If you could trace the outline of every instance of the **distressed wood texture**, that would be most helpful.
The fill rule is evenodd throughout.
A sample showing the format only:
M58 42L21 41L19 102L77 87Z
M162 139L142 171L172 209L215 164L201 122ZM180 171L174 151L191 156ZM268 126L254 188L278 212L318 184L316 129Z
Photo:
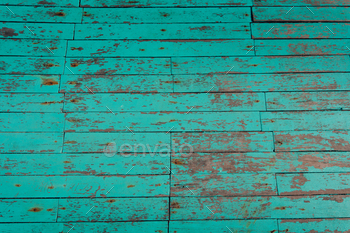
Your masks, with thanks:
M125 9L121 8L85 8L83 14L83 23L94 23L105 24L109 23L113 24L122 23L143 23L141 24L149 23L162 24L185 23L234 23L251 22L251 14L250 7L240 7L238 8L129 8Z
M50 58L44 57L43 58L39 57L16 57L2 56L0 59L0 74L30 74L34 75L49 74L62 74L63 70L63 66L65 61L65 59L61 57L54 57Z
M253 5L256 6L350 6L350 1L348 0L336 1L338 0L318 0L314 1L306 0L287 0L289 1L283 0L253 0Z
M36 0L0 0L0 5L19 5L38 6L69 6L78 7L79 5L79 0L52 0L48 1Z
M60 79L60 75L0 75L0 92L21 93L31 92L40 93L57 93L59 88Z
M314 233L333 232L346 233L350 231L350 218L341 218L339 219L290 219L279 220L279 228L280 232L285 233Z
M75 30L75 39L107 39L111 40L120 39L134 39L143 40L147 39L166 40L175 40L192 39L196 40L207 39L251 39L250 23L224 23L226 24L210 23L200 24L195 24L137 24L101 24L77 24Z

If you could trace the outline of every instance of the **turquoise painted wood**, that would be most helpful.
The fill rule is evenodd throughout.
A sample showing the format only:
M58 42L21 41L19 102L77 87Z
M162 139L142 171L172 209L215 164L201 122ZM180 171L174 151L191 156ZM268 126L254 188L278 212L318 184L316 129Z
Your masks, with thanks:
M60 57L16 57L2 56L0 59L0 74L27 74L29 73L33 75L52 74L62 74L64 62L64 58Z
M263 131L274 131L305 130L320 130L324 131L329 130L350 130L350 124L347 122L350 117L350 111L301 111L299 112L261 112L261 122Z
M82 9L76 8L54 7L40 7L18 6L11 6L7 7L3 6L0 6L0 21L10 21L23 22L21 21L30 22L53 22L57 23L61 22L70 23L77 23L81 22L82 16Z
M192 75L174 75L174 92L207 92L208 87L213 87L212 92L257 92L262 91L266 92L283 91L307 91L330 90L350 90L350 73L309 73L269 74L234 74L229 73L225 74Z
M1 215L0 222L55 222L57 214L58 208L58 199L1 199L0 202Z
M314 21L318 22L323 21L337 21L346 22L350 21L350 8L346 7L309 7L309 9L305 7L296 7L292 8L292 10L290 6L286 7L252 7L253 15L253 21L279 21L277 22L285 21L309 21L307 22Z
M190 174L184 175L172 175L171 190L171 196L244 196L277 195L276 182L274 174L218 174L208 174L194 175Z
M104 176L56 176L52 177L42 176L0 176L0 185L1 189L0 194L0 198L45 198L49 197L54 198L58 197L62 198L83 197L87 198L100 197L120 197L169 196L169 186L169 175L153 175L151 176L112 176L108 177Z
M165 153L170 151L170 134L165 134L163 135L155 133L140 133L134 134L130 132L125 127L126 133L66 133L64 140L64 152L74 152L72 153L80 152L104 152L109 155L112 152L120 152L124 156L129 157L128 153L141 152L149 152L156 153L163 152Z
M66 65L64 68L64 74L80 74L103 75L126 74L170 74L170 66L171 66L169 58L122 58L118 59L112 58L66 58Z
M126 221L159 220L168 220L168 206L169 198L165 197L161 198L103 198L89 199L85 198L75 199L59 199L59 210L57 218L57 222L63 222L72 221L87 222ZM94 208L90 210L93 206Z
M282 73L293 72L297 73L306 72L341 72L350 71L350 60L349 56L272 56L266 56L262 57L227 57L223 58L211 57L196 57L192 58L182 57L178 57L172 58L172 70L173 74L189 74L212 73Z
M318 92L274 92L266 93L266 98L267 110L271 110L275 111L277 110L281 111L288 110L336 110L349 109L350 92L324 92L320 91Z
M173 92L173 77L170 75L62 75L61 78L60 92L77 93L91 93L91 91L95 93L131 93L154 92L160 93L165 92Z
M0 94L0 99L5 100L4 102L0 102L0 112L42 112L61 112L63 105L63 94L12 94Z
M48 1L34 0L0 0L0 5L19 5L38 6L71 6L78 7L79 5L79 0L52 0Z
M281 0L253 0L254 7L255 6L348 6L350 5L350 1L348 0L337 1L335 0L319 0L315 1L303 0L287 0L289 1Z
M139 154L132 154L132 156L118 153L108 152L105 154L31 154L3 154L0 158L0 176L20 176L43 175L69 175L73 176L102 175L136 175L159 174L169 174L169 171L167 167L170 163L170 156L158 153L145 155L141 153ZM87 177L85 181L89 180Z
M31 92L39 93L57 93L59 88L60 76L58 75L0 75L0 92L23 93Z
M1 133L2 139L0 143L0 153L59 153L62 151L63 133Z
M75 28L75 34L74 38L78 40L83 39L107 39L111 40L122 39L134 39L143 40L150 39L165 40L163 39L171 40L192 39L196 40L207 39L251 39L250 24L248 23L224 23L226 24L210 23L200 24L195 24L130 24L132 25L124 24L77 24Z
M340 219L342 218L338 219L293 219L287 220L289 219L280 220L278 224L280 232L301 233L308 233L315 232L313 233L330 232L337 232L344 233L349 232L350 228L350 219L346 218Z
M214 111L254 111L265 110L265 104L264 95L261 93L247 94L249 93L219 94L210 93L206 94L131 94L66 94L64 110L70 112L72 111L77 112L100 112L104 111L112 114L116 112L139 111L143 112L148 111L179 111L183 112ZM211 88L209 85L207 93Z
M347 48L350 43L350 40L344 39L338 39L316 40L306 40L296 39L294 40L256 40L255 42L256 48L255 46L256 55L260 56L275 55L337 55L341 55L350 54L350 50Z
M94 23L105 24L109 23L113 24L122 23L131 23L129 24L140 23L144 24L147 23L163 24L184 23L234 23L251 22L251 12L249 7L239 7L235 8L101 8L84 8L82 23Z
M245 56L243 55L254 56L254 51L249 52L254 47L254 40L219 40L215 41L201 40L203 41L195 40L188 40L184 41L180 40L176 41L126 41L128 42L111 40L95 41L81 41L75 40L77 41L69 41L68 44L67 57L126 57L130 56L147 57L186 56Z
M348 194L350 190L348 185L349 181L350 173L300 173L298 174L276 174L277 183L278 187L278 191L280 195L306 195L329 194Z
M72 24L62 24L61 22L59 28L55 24L39 23L12 23L2 22L0 25L0 38L6 38L10 39L12 38L17 39L21 38L44 39L73 39L74 25Z
M347 23L252 23L252 39L273 39L277 38L284 39L339 39L346 39L350 38L350 25Z
M235 132L215 133L172 133L172 147L175 147L175 151L183 153L188 152L249 152L258 151L267 152L273 150L273 139L272 133L268 132Z
M350 145L350 138L349 131L290 131L288 132L274 132L275 144L275 150L278 151L349 151Z

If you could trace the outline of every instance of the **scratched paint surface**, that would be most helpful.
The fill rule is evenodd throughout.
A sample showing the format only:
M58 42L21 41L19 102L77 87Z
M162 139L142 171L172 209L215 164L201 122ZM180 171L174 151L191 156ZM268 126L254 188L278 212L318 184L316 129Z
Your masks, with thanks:
M215 233L303 233L350 232L350 7L349 0L137 0L0 0L0 232L47 233L104 232L143 233L187 233L192 232Z

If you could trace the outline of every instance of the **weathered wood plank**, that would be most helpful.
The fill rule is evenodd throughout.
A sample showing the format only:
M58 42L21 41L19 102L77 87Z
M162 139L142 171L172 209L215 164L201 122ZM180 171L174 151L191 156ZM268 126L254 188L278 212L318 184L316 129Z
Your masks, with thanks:
M57 93L59 88L60 79L60 75L0 75L0 92L9 92L14 93L18 92L23 93L29 92L42 93Z
M55 222L57 214L58 208L58 200L50 199L1 199L0 202L1 215L0 222Z
M170 134L148 133L140 133L134 134L126 129L127 133L66 133L64 143L64 152L101 152L108 151L111 147L118 152L123 154L136 152L170 152ZM158 147L160 147L160 151L158 151Z
M171 132L180 131L257 131L261 130L259 112L227 112L223 113L217 112L205 112L173 113L117 113L116 115L109 113L92 113L70 113L66 114L65 131L68 132L114 132L125 131L126 124L131 130L136 132L159 131L167 132L172 128ZM0 123L1 121L1 114L0 116Z
M38 198L59 197L63 198L72 197L88 197L92 198L97 197L106 197L106 193L108 193L108 197L124 197L169 196L169 175L152 175L150 176L81 176L55 176L51 177L45 176L0 176L0 198Z
M265 218L278 218L282 219L287 218L332 218L336 217L341 218L345 218L350 216L348 209L350 205L350 196L329 195L322 195L320 196L279 196L257 197L215 197L207 198L185 197L175 197L171 198L170 210L171 214L171 220L220 219Z
M120 59L112 58L81 58L77 59L73 58L66 58L66 65L64 69L64 74L91 74L98 75L129 74L170 74L170 58L118 58Z
M297 172L350 172L350 152L281 152L279 153L206 153L176 154L172 155L172 173L176 175L188 174L192 175L207 174L211 174L256 173L268 173Z
M278 131L274 133L275 141L275 147L276 151L350 151L350 138L349 131L300 131L278 132Z
M335 0L319 0L315 1L303 0L287 0L289 1L281 0L253 0L254 7L255 6L318 6L348 6L350 5L350 1L348 0L337 1Z
M265 57L196 57L192 58L182 57L176 57L172 58L172 70L173 74L189 74L212 73L278 73L295 72L299 73L304 72L335 72L350 71L350 60L349 56L272 56Z
M322 111L318 112L312 111L303 111L301 112L261 112L261 122L263 131L273 131L306 130L350 130L350 124L347 122L350 117L350 111Z
M65 60L63 57L41 58L42 57L13 57L5 56L7 57L2 56L0 59L0 74L29 74L33 75L38 74L62 74L63 70L63 67Z
M175 149L176 152L239 152L262 151L273 151L273 142L272 133L268 132L228 132L226 133L172 133L172 145ZM175 146L179 144L179 147Z
M305 40L297 39L295 40L292 39L288 40L255 40L255 47L256 55L262 56L263 55L339 55L350 54L350 50L347 48L350 43L350 40L344 39L339 39L317 40Z
M38 6L74 6L78 7L79 5L79 0L52 0L48 1L36 0L0 0L0 5L19 5Z
M350 109L350 92L344 92L278 92L272 92L266 93L266 98L267 110L315 110L333 110Z
M267 195L277 195L275 175L270 173L271 174L208 174L198 175L200 174L192 175L172 175L171 182L171 196L241 196L250 195L254 196Z
M0 20L3 21L8 21L8 22L12 21L23 22L21 21L30 22L55 22L76 23L80 23L82 18L82 10L84 9L78 8L52 7L48 7L16 6L10 6L8 7L4 6L0 6Z
M47 152L55 153L59 153L62 151L63 135L62 133L1 133L2 139L0 145L0 153L49 153Z
M301 233L318 233L333 232L346 233L350 231L350 218L340 218L338 219L289 219L279 220L279 228L280 232Z
M276 174L279 195L305 195L328 194L350 194L349 183L350 177L350 173L300 173L298 174Z
M350 8L346 7L308 7L310 8L302 7L296 7L292 8L292 10L290 6L286 7L252 7L253 13L253 20L256 21L306 21L310 22L315 21L319 22L322 21L341 21L346 22L350 21Z
M113 24L122 23L128 23L132 24L137 23L152 23L161 24L184 23L234 23L251 22L251 13L249 7L239 7L233 8L126 8L85 8L83 14L83 19L82 23L95 23L104 24L109 23Z
M193 40L210 39L251 39L250 28L250 23L226 23L224 24L207 23L203 24L130 24L132 25L124 24L76 24L75 39L134 39L143 40L147 39L168 40L195 39Z
M347 23L252 23L252 39L263 39L286 38L300 38L311 39L332 38L334 39L339 38L341 39L346 38L350 38L350 25Z
M95 111L99 112L103 111L110 112L110 110L114 112L139 111L180 111L184 112L209 111L254 111L265 110L265 104L264 95L261 93L243 93L221 94L156 94L91 94L65 94L65 105L64 107L66 111ZM209 86L207 93L210 88Z
M129 221L152 220L168 220L168 198L164 197L165 198L113 198L81 199L59 199L59 209L57 221L59 222L72 221L88 222L115 221ZM93 206L94 208L90 210Z
M254 42L253 40L219 40L215 41L211 40L189 40L167 41L120 41L116 40L92 41L80 41L76 40L74 41L69 41L67 55L69 57L128 57L132 56L141 57L155 57L178 56L239 56L244 55L253 56L255 51L248 53L253 48Z
M36 23L10 23L4 22L0 24L0 38L16 38L14 39L23 38L27 38L50 39L73 39L74 25L72 24L66 24L60 23L59 28L56 24Z
M63 94L0 94L0 99L5 100L0 102L0 112L60 112L63 107Z
M250 75L242 74L219 74L197 75L174 75L174 92L207 92L208 87L213 87L212 92L245 92L270 91L268 92L277 91L305 91L334 90L350 90L350 74L346 73L319 73L315 74L309 73L305 73L301 74L248 74Z
M173 92L173 77L170 75L61 75L61 81L60 92L79 93L91 93L91 91L95 93L131 93L154 92L158 93L167 92ZM0 78L1 81L1 75Z
M64 128L63 124L65 120L63 113L0 113L0 123L1 125L0 132L62 132Z
M55 57L60 56L65 56L66 50L66 46L67 42L64 40L50 40L28 39L0 39L0 55L19 56L44 56L48 57L51 56Z
M277 232L278 227L277 226L277 220L227 220L223 221L217 220L210 220L208 221L170 221L169 233L183 233L194 232L198 231L202 233L228 232L233 231L231 232L238 233L266 233ZM230 231L227 231L229 227Z

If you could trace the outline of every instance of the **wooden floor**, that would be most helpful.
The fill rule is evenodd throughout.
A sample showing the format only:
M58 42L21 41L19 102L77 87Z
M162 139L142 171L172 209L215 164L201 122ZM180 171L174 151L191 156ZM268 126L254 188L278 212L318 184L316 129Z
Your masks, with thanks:
M0 195L0 232L43 233L75 232L182 233L192 232L205 233L271 233L284 232L293 233L350 232L350 20L350 0L135 0L0 0Z

